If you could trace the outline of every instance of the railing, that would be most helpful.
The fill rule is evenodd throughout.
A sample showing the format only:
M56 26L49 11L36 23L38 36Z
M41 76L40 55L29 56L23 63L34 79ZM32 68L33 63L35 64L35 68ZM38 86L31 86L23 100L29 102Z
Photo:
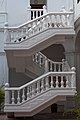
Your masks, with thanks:
M47 10L45 5L44 4L43 9L32 9L30 5L28 8L28 12L29 20L32 20L43 15L43 14L47 13Z
M55 90L60 89L58 90L64 89L62 90L68 89L66 90L71 89L75 90L76 88L75 73L75 68L72 68L70 72L49 72L32 81L20 87L14 87L8 88L8 84L6 84L5 89L5 105L15 105L20 104L26 101L33 99L33 98L42 94L48 90L52 90L51 89Z
M31 21L17 27L8 27L7 23L6 25L5 23L5 31L4 29L5 37L5 42L8 43L20 43L22 41L26 40L32 36L47 29L51 29L49 28L55 29L72 28L74 27L73 18L73 12L64 12L66 13L61 12L57 13L59 12L56 13L55 12L51 13L48 13L37 18Z
M40 52L39 52L34 55L33 56L33 61L41 67L44 68L45 72L58 72L67 71L71 71L70 67L67 62L67 60L66 62L63 58L62 61L63 62L55 62L49 59L44 55Z
M31 20L32 20L43 15L43 9L32 9L28 10L31 12Z

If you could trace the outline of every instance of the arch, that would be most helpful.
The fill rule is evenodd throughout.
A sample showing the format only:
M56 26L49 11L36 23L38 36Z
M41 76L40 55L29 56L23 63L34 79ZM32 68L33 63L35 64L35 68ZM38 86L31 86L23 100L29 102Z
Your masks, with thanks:
M45 55L50 59L54 61L62 61L62 59L65 59L65 50L62 44L54 44L41 51L44 55Z

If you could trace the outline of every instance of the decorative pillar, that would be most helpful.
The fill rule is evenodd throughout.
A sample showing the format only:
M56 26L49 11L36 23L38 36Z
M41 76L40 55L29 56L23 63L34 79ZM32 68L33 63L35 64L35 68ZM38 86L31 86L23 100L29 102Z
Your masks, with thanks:
M47 13L47 9L45 5L43 7L43 15Z
M6 83L5 86L5 105L9 104L10 100L9 91L6 89L9 88L9 83Z
M71 84L72 83L71 85L72 89L76 90L76 75L75 71L76 71L75 67L72 67L71 69L73 73L72 74Z
M31 11L30 0L26 1L28 2L28 8L27 12L29 13L27 13L28 17L28 21L32 20L31 19Z
M11 41L11 37L10 33L8 29L8 23L6 21L4 28L4 44L6 42L10 42Z

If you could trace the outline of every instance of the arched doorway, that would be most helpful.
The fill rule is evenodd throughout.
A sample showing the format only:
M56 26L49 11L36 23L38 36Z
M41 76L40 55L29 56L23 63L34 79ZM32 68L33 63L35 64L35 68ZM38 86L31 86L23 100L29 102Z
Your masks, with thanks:
M44 55L45 55L50 59L54 61L60 62L61 61L63 60L61 59L65 59L65 50L63 46L64 45L58 44L54 44L41 51Z

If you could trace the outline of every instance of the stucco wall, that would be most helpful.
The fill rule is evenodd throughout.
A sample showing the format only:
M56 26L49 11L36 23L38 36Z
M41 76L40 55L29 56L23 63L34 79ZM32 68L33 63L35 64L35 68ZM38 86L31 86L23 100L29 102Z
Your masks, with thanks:
M70 11L68 10L73 7L73 0L47 0L47 7L49 12L56 11L60 11L62 6L65 6L66 10L66 11Z
M31 78L30 78L23 73L18 72L14 71L16 70L12 68L10 69L9 70L9 82L10 86L16 86L14 87L19 86L20 86L25 84L30 81L31 81Z

